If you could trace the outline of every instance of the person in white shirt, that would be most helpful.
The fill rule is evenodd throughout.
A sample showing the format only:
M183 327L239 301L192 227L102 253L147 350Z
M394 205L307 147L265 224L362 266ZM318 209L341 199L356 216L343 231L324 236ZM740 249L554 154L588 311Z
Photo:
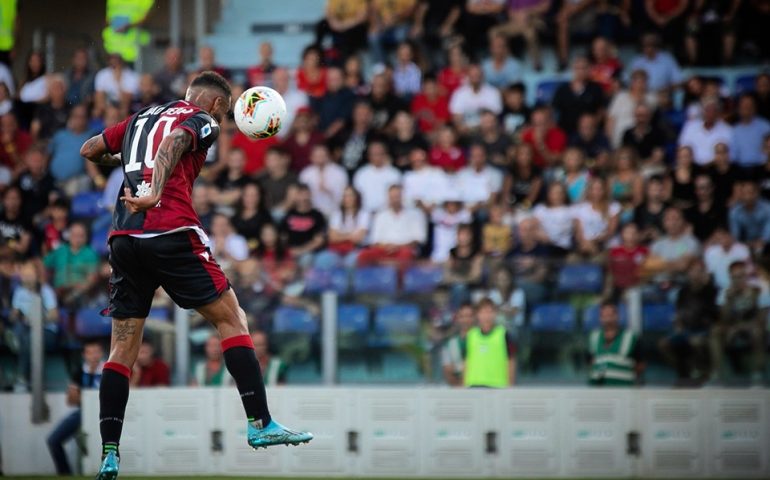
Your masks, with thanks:
M449 194L451 190L450 180L448 176L442 169L434 167L428 164L427 151L418 147L409 152L409 159L412 170L405 173L403 177L403 187L404 201L407 206L416 206L428 213L437 205L442 203Z
M139 90L140 77L130 68L124 64L120 55L112 54L109 58L108 66L101 70L96 74L94 82L95 94L95 109L94 116L100 116L109 103L119 105L122 112L127 114L131 100L138 94Z
M729 266L735 262L741 261L751 266L751 253L749 249L745 244L737 242L730 233L724 226L718 226L715 231L712 238L713 242L704 252L704 259L708 271L712 276L716 285L720 289L724 289L728 287L730 282Z
M317 254L314 263L315 267L319 269L329 269L343 264L348 269L354 268L357 263L358 255L366 240L371 225L371 214L362 208L361 194L353 186L348 186L344 192L341 207L331 215L329 224L327 249Z
M487 164L487 155L486 150L482 144L474 144L469 148L468 155L469 165L458 171L455 177L455 185L461 199L467 207L473 210L495 203L501 191L503 184L503 175L499 170Z
M589 180L586 190L586 201L574 206L572 211L576 222L576 239L579 253L588 257L594 257L603 253L607 243L616 233L619 225L619 215L622 209L619 203L611 201L605 179L594 177Z
M403 198L403 188L399 185L392 185L388 191L388 207L375 215L372 226L371 237L371 246L361 251L358 258L359 265L366 265L387 261L396 262L402 270L416 257L420 245L425 243L427 235L427 224L425 216L419 209L404 207Z
M362 207L364 211L371 212L381 210L386 206L388 189L391 185L400 183L402 175L399 170L392 166L385 144L378 139L369 144L367 152L368 163L357 171L353 179L353 184L362 196Z
M702 117L688 120L684 126L678 140L678 146L687 146L692 149L695 162L699 165L706 165L712 161L715 146L720 143L727 145L731 144L733 134L730 126L720 118L720 107L718 99L713 97L702 100Z
M348 175L345 169L332 161L328 148L323 143L313 147L310 156L311 164L304 168L300 174L299 180L310 188L313 206L326 216L330 216L338 207L342 200L344 190L348 183Z
M309 106L309 100L306 93L290 86L290 75L287 69L280 67L274 70L272 74L272 88L276 90L283 98L286 105L286 116L284 117L282 127L277 135L281 139L285 139L288 135L290 131L297 113L301 108Z
M468 70L468 79L467 83L457 88L453 93L450 99L449 108L458 131L465 133L470 129L478 127L480 123L480 115L483 110L488 110L498 115L502 110L502 97L500 91L485 81L483 72L481 67L477 65L471 65Z
M449 257L450 250L456 246L457 242L457 233L458 227L462 224L469 224L472 220L471 212L463 208L462 203L459 196L455 194L454 198L448 198L444 203L443 207L434 209L431 214L431 218L433 225L433 248L431 254L431 261L438 263L446 262Z
M562 182L552 182L547 191L545 203L538 204L533 210L533 215L539 222L540 241L550 245L554 248L559 250L566 255L572 247L575 224L575 219L573 209L569 204L569 199L566 188Z
M210 247L211 251L223 269L234 267L236 263L246 260L249 255L249 251L248 244L245 238L235 232L228 216L220 213L216 213L212 220L211 227Z

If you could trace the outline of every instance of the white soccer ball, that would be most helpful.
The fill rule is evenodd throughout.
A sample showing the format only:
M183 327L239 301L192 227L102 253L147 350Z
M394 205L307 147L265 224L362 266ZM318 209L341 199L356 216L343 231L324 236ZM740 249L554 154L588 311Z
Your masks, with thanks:
M281 129L286 118L287 112L285 101L279 93L271 88L263 86L255 86L244 91L236 101L233 111L236 124L241 132L252 139L264 139L276 135Z

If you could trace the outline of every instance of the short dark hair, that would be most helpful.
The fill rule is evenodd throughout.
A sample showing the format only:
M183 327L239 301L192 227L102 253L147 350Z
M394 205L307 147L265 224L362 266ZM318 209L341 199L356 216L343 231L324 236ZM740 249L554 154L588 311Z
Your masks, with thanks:
M485 308L491 308L495 310L497 310L497 305L491 298L487 297L485 297L478 301L476 305L476 310L477 312L482 309Z
M219 90L228 97L232 96L231 89L226 79L221 75L213 71L203 71L192 80L190 87L196 87L213 88Z

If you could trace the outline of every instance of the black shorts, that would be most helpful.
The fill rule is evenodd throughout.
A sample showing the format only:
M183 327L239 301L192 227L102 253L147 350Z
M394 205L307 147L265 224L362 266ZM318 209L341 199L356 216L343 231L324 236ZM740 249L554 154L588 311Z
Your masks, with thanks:
M197 233L191 229L148 238L139 238L122 235L111 238L109 260L111 267L109 316L116 318L145 318L149 313L156 288L162 287L176 304L183 308L190 309L201 307L214 301L231 286L225 275Z

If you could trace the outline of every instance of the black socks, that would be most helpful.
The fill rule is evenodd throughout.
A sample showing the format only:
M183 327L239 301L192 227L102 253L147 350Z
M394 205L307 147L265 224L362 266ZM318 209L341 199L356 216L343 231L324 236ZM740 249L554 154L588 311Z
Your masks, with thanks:
M222 348L226 367L236 383L249 422L256 422L256 427L265 427L270 423L271 419L268 408L265 389L261 370L254 351L251 339L248 335L241 335L221 340Z

